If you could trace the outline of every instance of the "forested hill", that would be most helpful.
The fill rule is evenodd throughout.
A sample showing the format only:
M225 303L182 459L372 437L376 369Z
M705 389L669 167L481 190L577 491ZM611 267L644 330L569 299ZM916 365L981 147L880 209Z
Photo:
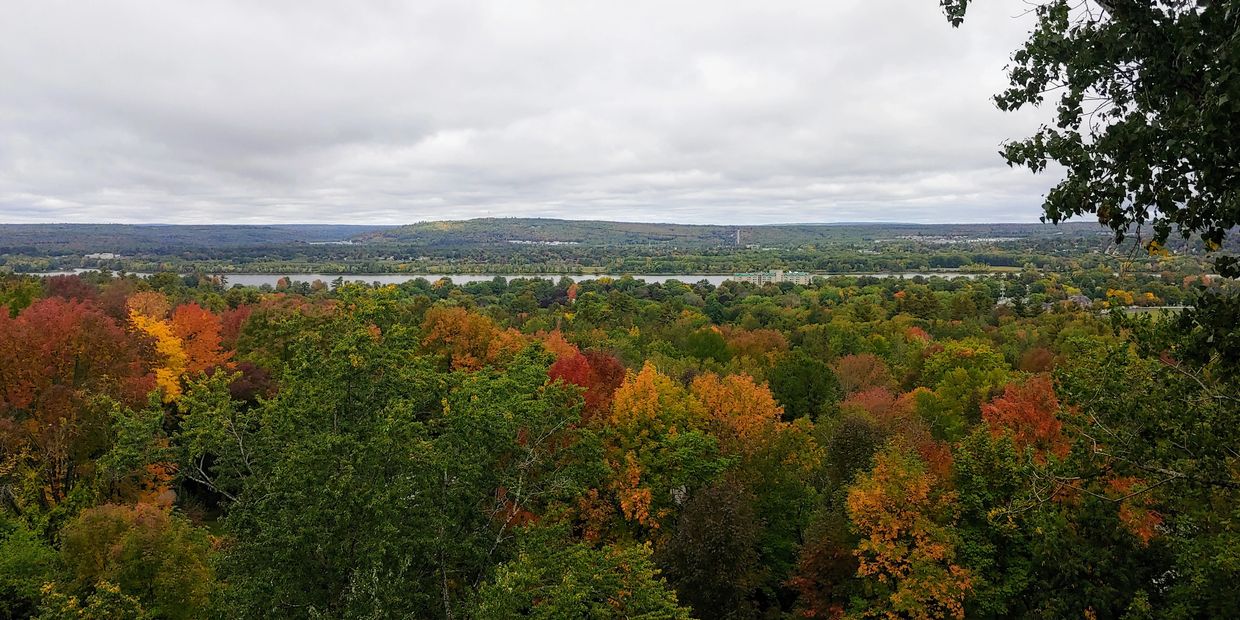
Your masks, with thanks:
M1023 238L1070 234L1096 235L1100 229L1095 223L1076 223L1057 226L1025 223L991 224L896 224L882 223L743 225L698 225L528 218L480 218L471 220L427 222L360 233L355 237L357 241L435 246L498 243L568 243L586 245L663 245L681 247L712 247L737 245L737 230L742 245L790 247L851 239L862 240L890 239L907 236L954 238Z
M400 226L284 225L127 225L54 224L0 225L0 271L26 273L95 268L140 272L377 273L400 272L443 273L576 273L605 270L614 273L726 273L777 268L819 272L893 271L962 267L1005 268L1033 265L1041 269L1074 269L1108 260L1117 251L1111 231L1093 222L1062 224L903 224L875 223L758 225L752 226L663 224L543 219L491 218L459 221L426 222ZM1200 244L1168 244L1167 264L1147 267L1199 273Z
M1091 222L1053 225L1021 223L993 224L900 224L878 223L743 225L698 225L528 218L481 218L457 221L433 221L400 226L329 225L300 224L267 225L0 224L0 250L71 253L109 251L122 253L167 252L189 249L291 245L349 240L363 244L416 246L426 248L530 243L599 246L656 246L700 248L736 246L740 230L740 245L791 247L852 241L869 241L911 238L945 242L985 239L1015 240L1069 235L1095 237L1106 232Z
M88 252L111 251L121 253L171 251L182 248L238 247L336 241L381 228L376 226L295 224L291 225L174 225L82 224L0 224L0 252L27 249L43 252Z

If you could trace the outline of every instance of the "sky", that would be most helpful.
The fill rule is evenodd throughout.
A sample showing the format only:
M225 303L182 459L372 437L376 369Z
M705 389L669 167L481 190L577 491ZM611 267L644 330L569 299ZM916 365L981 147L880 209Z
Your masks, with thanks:
M478 217L534 217L729 224L862 221L951 222L1035 221L1051 177L1008 168L997 153L1003 141L1030 135L1047 111L999 112L989 98L1007 83L1003 67L1034 23L1019 0L976 2L960 30L947 25L935 0L698 1L502 0L161 2L40 0L7 3L0 24L0 222L233 223L330 223L393 224Z

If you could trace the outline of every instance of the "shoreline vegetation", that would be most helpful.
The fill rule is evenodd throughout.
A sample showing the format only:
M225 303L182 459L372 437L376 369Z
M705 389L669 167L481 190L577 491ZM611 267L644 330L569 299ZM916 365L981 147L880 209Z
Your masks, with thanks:
M255 276L273 277L286 276L323 276L328 277L351 276L440 277L464 276L489 278L498 277L507 278L538 277L542 278L579 277L618 279L628 277L635 279L651 278L670 279L686 278L681 282L692 282L687 278L729 278L745 272L627 272L621 273L583 270L572 272L553 272L512 270L506 272L498 271L383 271L367 272L345 271L327 271L319 269L302 271L234 271L218 270L202 274L210 277ZM1018 273L1026 269L1014 267L980 268L953 268L901 271L809 272L809 276L816 278L851 277L897 277L976 276ZM127 275L145 277L157 272L117 270L102 268L77 268L70 270L34 272L7 272L16 275L43 277L62 275L77 275L94 272L107 272L120 277ZM202 272L173 272L182 275L191 275Z

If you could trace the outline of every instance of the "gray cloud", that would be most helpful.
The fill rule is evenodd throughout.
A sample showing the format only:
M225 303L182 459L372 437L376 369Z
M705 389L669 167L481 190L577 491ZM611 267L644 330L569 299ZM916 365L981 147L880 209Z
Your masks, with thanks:
M1003 139L1028 135L1038 123L1038 113L1001 114L988 99L1004 85L1002 67L1031 25L1018 1L978 3L961 31L948 28L934 0L726 1L557 1L171 2L11 2L0 31L0 222L75 221L198 223L297 222L388 223L484 216L534 216L713 223L1034 220L1050 178L1007 169L995 153Z

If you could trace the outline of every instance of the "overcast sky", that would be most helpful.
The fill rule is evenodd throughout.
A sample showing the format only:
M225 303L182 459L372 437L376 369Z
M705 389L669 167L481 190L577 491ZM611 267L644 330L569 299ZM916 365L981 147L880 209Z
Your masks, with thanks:
M979 1L961 30L950 29L934 0L694 1L583 0L206 2L13 0L0 13L0 222L248 223L301 222L390 224L487 216L530 216L703 223L878 221L943 222L1034 221L1051 177L1008 169L996 153L1002 141L1030 134L1040 115L999 113L988 98L1005 84L1004 66L1033 23L1018 0Z

